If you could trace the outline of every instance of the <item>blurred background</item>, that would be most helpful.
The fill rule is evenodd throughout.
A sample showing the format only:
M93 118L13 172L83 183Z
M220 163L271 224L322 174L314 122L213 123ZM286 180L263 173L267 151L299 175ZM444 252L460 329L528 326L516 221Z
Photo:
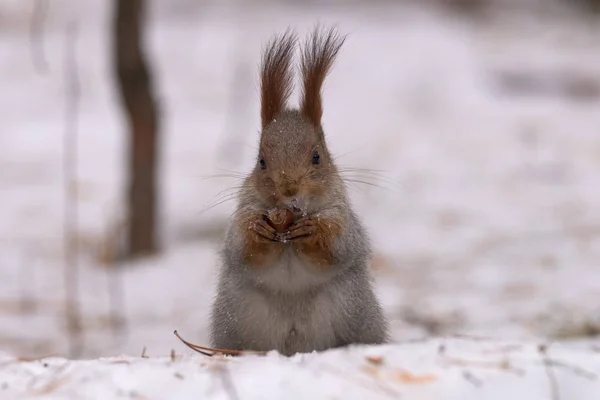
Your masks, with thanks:
M353 205L369 230L376 252L371 268L396 341L443 335L468 335L514 339L598 341L600 320L600 30L597 1L539 0L332 0L324 1L213 0L0 0L0 351L28 358L57 354L79 358L126 354L164 355L188 350L173 336L173 329L192 342L208 346L208 315L219 265L217 254L227 220L235 205L236 173L248 173L254 162L259 129L258 68L261 48L270 36L292 25L302 36L317 23L337 25L349 37L324 88L324 125L331 149L341 166L358 169L347 181Z

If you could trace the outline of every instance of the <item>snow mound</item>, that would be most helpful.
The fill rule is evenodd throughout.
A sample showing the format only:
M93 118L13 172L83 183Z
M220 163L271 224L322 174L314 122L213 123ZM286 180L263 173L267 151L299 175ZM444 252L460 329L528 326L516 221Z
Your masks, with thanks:
M37 397L47 399L115 399L119 398L154 399L377 399L403 398L413 400L424 399L528 399L567 399L576 400L597 399L600 388L597 376L600 371L600 354L597 350L565 345L545 347L532 343L514 343L454 338L378 346L355 346L318 353L302 354L287 358L273 352L265 356L223 357L208 357L192 355L151 358L120 357L73 361L61 358L51 358L29 361L0 356L0 398L5 399Z

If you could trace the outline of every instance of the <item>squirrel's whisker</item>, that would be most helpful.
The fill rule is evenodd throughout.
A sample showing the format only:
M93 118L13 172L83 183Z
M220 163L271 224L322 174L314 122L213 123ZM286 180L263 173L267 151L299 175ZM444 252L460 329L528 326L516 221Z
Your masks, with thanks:
M387 172L383 170L377 170L362 168L342 168L338 170L341 173L358 173L367 175L371 175L371 176L383 179L396 183L396 181L391 178L386 174L383 172Z
M348 188L357 192L364 195L366 193L364 189L354 182L346 182Z
M235 193L230 195L229 195L223 199L214 203L208 206L204 209L199 212L199 214L202 214L209 210L213 209L213 208L225 203L233 200L236 199L237 195L237 193Z
M238 191L244 188L258 188L263 187L258 185L250 184L243 184L241 185L233 186L222 190L215 195L210 199L208 200L208 204L205 209L200 212L203 213L217 206L233 199L239 194ZM234 193L227 193L232 191ZM230 198L227 200L223 199Z
M337 160L348 155L353 153L366 147L367 145L365 144L354 149L333 157L334 160Z
M346 182L352 182L366 185L379 188L385 190L392 192L396 192L384 186L374 183L359 179L342 177L344 178L341 178Z
M367 175L366 176L358 173L353 173L351 174L343 174L341 178L358 179L363 180L375 184L379 184L376 182L382 182L386 184L386 185L395 189L399 189L403 187L400 183L393 180L382 177L375 177Z
M238 180L242 180L246 178L242 176L238 176L231 174L214 174L216 175L212 175L202 176L201 179L204 180L220 178L230 178Z
M219 168L216 170L223 172L237 175L245 177L247 176L247 174L239 171L230 170L226 169Z
M365 168L361 167L343 166L338 166L339 170L360 170L364 171L381 172L387 172L387 170L377 169Z

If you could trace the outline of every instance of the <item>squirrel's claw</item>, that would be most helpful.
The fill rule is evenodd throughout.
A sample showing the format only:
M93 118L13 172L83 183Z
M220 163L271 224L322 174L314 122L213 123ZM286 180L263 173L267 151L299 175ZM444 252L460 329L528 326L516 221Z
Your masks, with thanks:
M250 229L256 233L258 237L264 240L272 242L280 242L281 238L274 228L269 225L266 221L260 219L255 221L251 224Z
M316 225L314 221L309 218L305 217L298 220L291 226L289 231L283 234L282 236L285 241L303 238L308 237L312 235L316 232Z

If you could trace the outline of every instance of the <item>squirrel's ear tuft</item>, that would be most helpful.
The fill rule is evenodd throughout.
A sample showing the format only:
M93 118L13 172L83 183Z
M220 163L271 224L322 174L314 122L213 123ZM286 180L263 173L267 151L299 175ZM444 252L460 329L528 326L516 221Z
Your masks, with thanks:
M282 35L274 36L268 43L263 52L261 67L261 79L260 83L261 99L261 122L263 128L277 116L286 106L287 101L293 90L293 78L292 61L297 42L297 38L295 32L288 28Z
M327 31L322 31L318 25L308 37L302 52L301 68L302 78L302 84L301 111L306 118L317 128L321 128L321 119L323 111L321 91L323 83L333 64L338 53L345 41L346 37L338 34L335 28L331 28Z

